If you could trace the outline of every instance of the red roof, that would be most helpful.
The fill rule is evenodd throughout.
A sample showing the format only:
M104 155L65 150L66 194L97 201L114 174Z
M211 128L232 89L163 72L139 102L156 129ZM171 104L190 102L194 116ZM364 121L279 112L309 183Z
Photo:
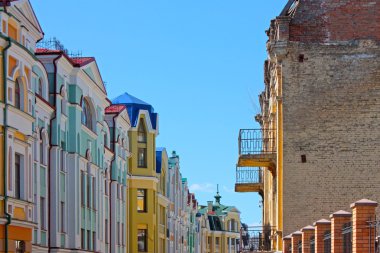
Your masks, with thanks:
M124 105L116 104L118 105L112 105L108 107L105 109L105 113L108 114L119 113L127 107Z
M95 61L95 58L93 57L72 57L68 56L65 52L61 50L57 50L44 48L37 48L36 50L36 54L64 54L67 59L71 62L73 66L77 67L81 67Z
M82 66L86 65L91 62L95 61L95 58L93 57L77 57L73 58L69 58L74 62L74 64L80 65L78 66Z
M62 51L58 50L54 50L43 48L37 48L36 51L36 53L59 53Z

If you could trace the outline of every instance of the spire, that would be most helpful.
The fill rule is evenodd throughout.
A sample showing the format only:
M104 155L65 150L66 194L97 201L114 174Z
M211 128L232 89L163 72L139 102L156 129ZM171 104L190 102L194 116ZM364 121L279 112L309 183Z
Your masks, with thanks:
M222 198L219 194L219 186L217 183L217 194L213 197L215 197L216 203L218 206L220 203L220 199Z

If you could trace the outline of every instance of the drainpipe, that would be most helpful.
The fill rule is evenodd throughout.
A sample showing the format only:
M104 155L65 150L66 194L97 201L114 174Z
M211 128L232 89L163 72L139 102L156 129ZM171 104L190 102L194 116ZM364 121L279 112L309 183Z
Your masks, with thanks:
M110 239L109 244L111 247L112 233L112 225L111 227L112 221L112 214L111 216L112 208L112 202L111 204L112 198L112 183L117 180L113 180L112 177L112 169L114 162L115 164L116 157L115 153L116 153L115 143L116 131L116 120L115 120L118 114L117 113L114 117L113 115L113 133L114 131L113 138L114 136L113 144L113 148L114 156L111 163L109 176L110 176L109 195L109 205L110 209L109 216L109 228L110 234L109 232Z
M7 202L8 198L7 189L7 160L8 156L7 147L7 138L8 120L7 107L8 109L7 94L7 51L11 46L11 41L9 37L6 37L8 44L2 51L3 77L3 83L4 105L5 103L3 114L4 115L3 124L4 128L3 133L4 140L3 157L3 162L4 176L3 181L4 181L3 185L4 197L4 213L6 217L7 222L6 222L4 227L5 239L5 243L4 245L5 249L5 253L8 253L8 227L11 222L11 215L7 211Z
M53 100L53 102L55 109L54 115L51 119L50 121L50 125L51 129L53 125L52 122L56 119L57 115L56 110L56 106L57 102L56 101L57 97L56 93L57 81L57 61L62 57L62 53L60 55L55 58L54 58L53 62L54 68L54 74L53 72L54 78L54 82L53 84L54 90L52 94L55 96ZM53 147L54 146L58 146L52 144L52 131L50 128L49 135L49 139L50 145L49 149L48 170L48 193L49 207L51 203L51 200L50 173L51 163L51 158L50 160L51 155L51 151ZM50 221L51 219L50 220L51 215L50 208L48 208L48 229L49 233L48 244L48 252L50 253L51 251Z

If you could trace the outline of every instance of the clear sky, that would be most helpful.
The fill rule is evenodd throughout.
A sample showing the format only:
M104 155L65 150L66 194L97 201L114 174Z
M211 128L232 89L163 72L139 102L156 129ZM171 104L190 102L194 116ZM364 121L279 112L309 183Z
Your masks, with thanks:
M235 170L238 154L238 132L240 128L253 128L258 126L254 121L254 115L259 112L258 94L263 90L263 64L266 57L265 43L267 38L265 34L271 19L275 18L286 4L286 0L93 0L68 0L64 1L44 0L30 0L47 38L56 37L70 50L83 52L83 56L95 56L111 100L125 91L153 105L159 116L160 135L157 140L158 146L166 147L170 154L173 149L179 154L182 174L187 178L190 186L201 204L206 204L206 200L214 200L216 184L220 184L221 203L228 205L235 205L242 213L243 222L250 224L259 224L261 220L260 198L257 193L234 193Z

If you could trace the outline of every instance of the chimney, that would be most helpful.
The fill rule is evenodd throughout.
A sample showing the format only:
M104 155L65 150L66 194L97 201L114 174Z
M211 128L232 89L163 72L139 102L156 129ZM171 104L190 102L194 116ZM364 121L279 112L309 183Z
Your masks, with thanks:
M213 210L213 201L207 201L208 207L208 212L212 212Z

